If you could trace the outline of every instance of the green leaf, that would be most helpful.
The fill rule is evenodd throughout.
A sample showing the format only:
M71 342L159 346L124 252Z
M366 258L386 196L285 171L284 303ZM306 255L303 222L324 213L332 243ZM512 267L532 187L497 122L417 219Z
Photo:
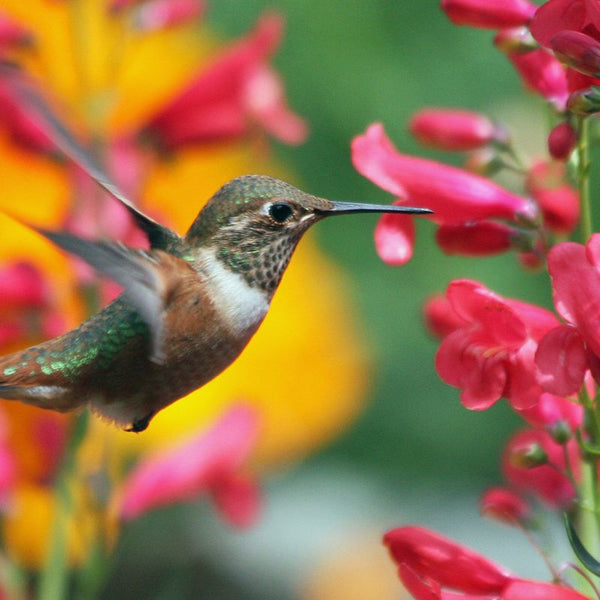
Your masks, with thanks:
M577 557L585 567L587 569L595 575L600 577L600 562L593 557L583 545L568 515L565 512L564 517L565 526L570 544L574 552Z

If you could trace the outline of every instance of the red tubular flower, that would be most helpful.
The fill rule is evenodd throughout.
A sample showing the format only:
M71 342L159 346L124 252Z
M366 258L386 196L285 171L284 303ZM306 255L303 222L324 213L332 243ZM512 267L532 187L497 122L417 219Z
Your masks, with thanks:
M528 27L518 27L499 30L495 36L493 43L496 48L505 54L516 53L525 53L534 50L538 47L536 40L532 37Z
M433 210L432 220L446 224L457 224L467 221L494 218L533 221L537 218L536 208L529 200L508 191L486 178L434 161L414 157L398 153L385 133L381 124L375 123L369 127L365 133L354 138L352 145L352 158L355 168L363 175L387 191L402 198L402 202L411 201Z
M140 30L145 31L153 31L184 24L200 19L206 9L206 3L200 0L151 0L141 5L137 10L133 18L135 27Z
M254 444L258 426L256 414L247 407L239 406L228 411L209 431L203 431L200 435L169 451L148 457L137 465L125 483L120 502L120 513L123 519L130 520L153 508L192 499L205 492L212 493L216 503L230 523L239 526L250 525L256 518L259 506L259 495L255 482L238 474L243 463Z
M528 429L519 432L511 438L505 449L502 459L502 467L503 475L510 484L525 492L534 494L551 507L558 508L566 508L575 498L576 493L570 481L562 474L565 469L563 446L555 442L546 431ZM544 465L532 466L523 463L523 457L534 448L539 448L544 452L547 458ZM576 440L570 440L566 446L576 477L578 477L580 460Z
M439 296L435 296L427 300L423 308L423 313L426 327L432 335L439 338L443 338L462 326L465 325L465 320L454 311L446 296Z
M566 234L571 233L575 228L579 220L580 210L579 196L575 189L566 182L567 173L564 164L553 162L538 162L529 169L525 184L528 191L537 202L541 209L545 225L554 232Z
M477 594L500 594L508 582L510 577L508 571L482 556L436 533L420 527L408 526L391 530L384 535L384 543L388 548L392 558L399 567L405 565L421 578L433 580L442 587Z
M443 150L454 151L465 151L477 149L491 142L506 139L506 134L484 115L475 112L463 110L435 108L421 110L415 114L409 123L409 129L413 136L422 144Z
M530 24L530 30L535 39L543 46L550 48L552 40L556 35L564 31L582 32L600 41L600 8L597 2L586 0L549 0L539 7Z
M270 133L287 143L299 143L305 139L307 131L304 121L290 111L285 102L282 86L278 77L266 64L267 59L272 55L280 41L283 24L281 18L273 14L262 16L251 34L223 53L207 70L203 70L178 96L152 118L144 130L166 147L172 149L186 144L243 135L248 129L253 119L257 121Z
M561 122L552 129L548 138L548 149L551 156L555 159L561 161L566 161L569 157L576 145L577 141L577 137L575 131L568 122Z
M550 583L526 580L512 579L507 586L501 597L501 600L589 600L589 597L583 595L573 589Z
M515 52L506 53L509 59L520 76L525 86L532 91L539 94L561 111L565 109L570 90L565 70L562 64L550 53L544 49L537 49L527 53Z
M593 38L583 33L575 31L562 31L552 38L551 42L551 46L556 56L564 63L577 71L590 76L597 77L600 73L600 43Z
M513 27L527 24L536 11L537 7L526 0L442 0L441 7L453 23L459 25L466 25L474 27L497 29L507 27Z
M550 312L536 306L499 297L478 282L464 279L451 282L445 295L453 309L464 321L464 325L458 328L443 339L436 356L436 369L444 382L461 389L461 402L468 408L478 410L487 409L504 395L516 409L535 405L543 391L538 382L534 356L538 340L558 322Z
M441 225L436 232L436 242L445 254L456 254L468 256L487 256L501 253L506 251L518 243L522 236L520 231L503 223L488 221L477 221L454 225Z
M483 495L480 501L480 510L483 515L511 525L521 523L525 523L531 516L529 506L526 501L509 489L500 487L494 487L487 490Z
M600 235L596 234L591 237L586 246L572 242L560 243L553 247L548 256L548 268L552 279L554 302L557 311L568 324L559 326L551 330L540 343L535 361L542 376L542 385L549 392L559 395L567 395L578 392L581 387L586 370L593 363L597 363L591 359L600 355ZM597 380L598 375L594 368L593 373Z

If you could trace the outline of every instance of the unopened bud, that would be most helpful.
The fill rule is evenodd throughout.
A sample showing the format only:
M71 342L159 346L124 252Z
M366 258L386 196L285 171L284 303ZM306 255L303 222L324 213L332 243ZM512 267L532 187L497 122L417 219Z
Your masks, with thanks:
M572 435L572 430L568 422L564 420L560 420L547 427L548 432L556 443L563 445L567 443L571 439Z
M502 223L487 221L477 221L455 225L441 225L436 232L436 241L444 253L471 256L487 256L497 254L509 250L513 244L513 240L516 236L517 230Z
M494 44L497 49L505 54L526 53L538 48L538 44L531 34L527 27L520 27L516 28L504 29L498 32L494 38Z
M513 449L513 451L510 457L510 462L513 466L524 469L529 469L544 465L548 462L548 455L540 444L533 442L522 447Z
M530 515L530 510L528 505L522 498L512 491L505 488L495 487L487 490L483 495L480 502L480 508L482 515L490 518L495 519L513 526L518 523L525 525L529 521Z
M567 101L567 110L579 116L585 116L599 112L600 112L600 88L594 86L592 87L574 92L570 95Z
M470 153L465 161L464 166L468 171L484 176L488 176L494 174L504 167L504 163L498 153L497 149L493 147L485 147Z
M585 34L578 31L562 31L552 38L551 43L552 48L556 56L564 63L570 67L584 74L596 77L600 74L600 43L593 38Z
M548 137L548 149L551 156L557 160L562 161L566 161L577 144L577 134L568 122L562 122L555 126L551 131Z

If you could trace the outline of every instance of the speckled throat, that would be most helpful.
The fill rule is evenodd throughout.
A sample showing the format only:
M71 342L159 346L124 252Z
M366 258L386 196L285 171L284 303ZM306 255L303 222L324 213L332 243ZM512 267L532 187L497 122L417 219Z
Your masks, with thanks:
M217 250L216 254L218 258L227 268L243 277L250 287L261 289L270 298L276 289L290 260L292 254L299 240L304 232L311 224L308 219L305 225L296 226L292 229L282 230L280 226L261 223L252 223L247 215L243 215L236 224L221 230L214 238L214 246Z

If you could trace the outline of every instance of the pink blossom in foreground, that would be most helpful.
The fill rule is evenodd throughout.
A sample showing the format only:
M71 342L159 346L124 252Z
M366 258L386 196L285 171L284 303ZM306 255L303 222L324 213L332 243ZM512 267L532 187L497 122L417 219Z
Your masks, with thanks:
M586 246L572 242L566 242L555 245L550 252L548 258L548 268L552 280L554 303L557 311L567 324L558 326L550 331L541 342L536 358L538 368L543 377L542 384L547 391L559 395L568 395L578 392L582 385L586 370L599 362L593 358L600 356L600 235L596 234L591 237ZM593 375L598 379L598 373L592 368Z
M514 408L521 409L535 405L543 391L539 383L534 357L539 339L548 331L557 325L558 321L551 313L539 307L515 300L505 299L475 281L460 279L450 283L445 296L453 310L464 320L464 324L445 337L441 343L436 356L436 370L444 382L461 389L460 400L468 408L478 410L487 409L502 397L506 397Z
M576 132L568 122L561 122L552 129L548 137L548 149L551 156L555 159L561 161L566 161L576 146L577 140Z
M408 526L388 531L384 537L384 543L387 547L393 560L398 566L405 565L420 577L434 579L440 586L475 594L500 594L508 582L510 575L507 570L484 557L436 533L420 527Z
M492 142L506 138L505 134L486 116L475 112L455 109L435 108L427 108L419 111L413 116L409 123L409 129L412 135L422 144L443 150L454 151L463 151L474 150Z
M384 542L398 568L399 576L407 591L417 600L589 600L587 597L571 589L557 584L520 579L512 575L509 571L466 547L458 544L432 531L418 527L407 526L391 530L384 537Z
M526 501L514 492L506 488L498 487L494 487L487 490L483 495L480 501L480 510L482 515L511 525L520 524L525 524L530 519L531 515L530 507Z
M542 212L544 223L549 229L557 233L568 234L572 232L578 224L580 213L580 205L578 192L567 182L567 172L564 164L550 161L540 161L532 166L528 171L525 183L526 189L537 202Z
M223 515L231 524L242 527L249 525L257 518L260 501L256 483L239 472L254 445L258 431L257 413L245 406L238 406L231 409L210 429L201 433L175 448L147 457L137 464L125 482L120 499L120 516L126 520L131 520L152 509L183 501L190 501L205 493L211 494Z
M204 69L169 103L150 119L145 129L150 136L157 139L162 146L172 149L183 145L244 135L255 122L280 140L292 144L303 142L307 134L306 124L287 107L280 79L266 63L281 41L283 20L275 14L266 14L261 17L253 31L246 37L227 49L208 68Z
M565 460L563 446L554 441L548 432L540 430L527 429L519 432L512 437L505 448L502 459L502 469L504 478L513 486L523 491L534 495L553 508L564 508L569 506L576 496L576 492L568 478L563 473L565 469ZM576 476L579 477L579 470L580 460L577 442L573 439L566 444L567 451ZM527 457L534 456L545 455L545 460L540 460L536 466L536 461Z
M531 19L537 7L527 0L442 0L441 7L452 22L458 25L466 25L474 27L497 29L507 27L513 27L526 24Z

